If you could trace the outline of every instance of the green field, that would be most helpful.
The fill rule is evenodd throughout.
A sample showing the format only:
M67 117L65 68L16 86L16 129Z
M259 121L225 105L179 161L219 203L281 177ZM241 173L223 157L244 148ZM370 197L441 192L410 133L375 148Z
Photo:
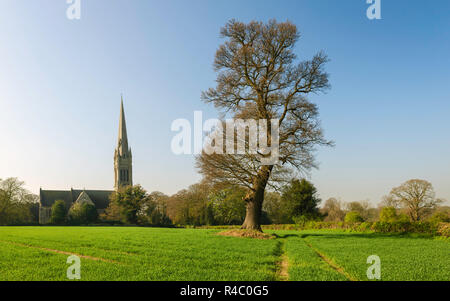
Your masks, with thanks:
M247 280L251 281L280 280L367 280L366 271L369 265L365 262L369 255L380 256L382 280L450 280L450 240L432 238L332 231L271 231L277 235L277 239L263 240L220 236L215 234L221 230L197 229L172 229L129 227L0 227L0 280L66 280L67 258L71 253L81 257L81 280Z

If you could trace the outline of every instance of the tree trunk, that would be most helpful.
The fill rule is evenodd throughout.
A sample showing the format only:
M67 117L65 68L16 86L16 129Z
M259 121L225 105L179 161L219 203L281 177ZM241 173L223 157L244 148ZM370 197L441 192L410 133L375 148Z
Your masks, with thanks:
M241 228L242 229L254 230L262 232L261 225L261 220L262 206L263 198L262 200L258 200L254 197L248 200L247 199L246 210L246 216L243 224Z
M255 181L254 190L250 194L246 196L245 200L247 204L246 205L246 216L244 222L241 227L241 229L255 230L262 232L261 225L262 205L263 205L265 189L273 166L263 166L258 174L258 176Z

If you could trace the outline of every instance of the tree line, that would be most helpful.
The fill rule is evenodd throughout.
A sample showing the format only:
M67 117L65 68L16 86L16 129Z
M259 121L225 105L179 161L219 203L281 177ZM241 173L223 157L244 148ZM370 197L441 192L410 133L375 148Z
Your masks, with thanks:
M321 207L322 200L318 197L317 190L313 184L305 179L293 179L276 191L267 191L265 197L261 220L261 224L300 224L309 221L319 221L355 223L381 221L386 222L409 221L414 222L428 220L439 222L450 222L450 207L438 206L444 201L436 198L431 183L423 180L411 180L394 189L374 208L369 201L350 202L346 203L334 198L327 199ZM246 196L249 190L238 185L220 184L212 184L205 181L201 181L170 196L157 192L147 193L140 185L124 187L112 194L109 206L97 221L126 224L163 226L174 225L189 226L220 225L241 225L245 219L246 213Z
M249 190L239 185L209 183L204 180L169 196L160 192L147 192L141 185L122 187L111 195L108 208L99 215L94 205L86 203L73 203L69 209L63 201L56 201L52 206L50 223L60 225L109 224L150 225L156 226L187 225L195 226L210 225L241 225L246 217L246 204L245 197ZM266 191L264 205L262 209L262 224L298 224L308 221L349 222L349 223L383 221L387 222L404 221L420 221L429 220L441 222L450 222L450 207L442 206L443 200L436 198L433 186L428 181L415 179L410 180L395 188L375 207L368 201L344 202L335 198L329 198L324 202L318 197L317 190L311 182L305 179L293 179L275 191ZM24 182L14 178L0 180L0 225L22 225L38 223L38 196L31 193L24 188Z
M325 215L324 221L341 222L369 222L380 221L387 222L408 221L415 222L429 220L440 222L450 222L450 206L442 206L445 201L436 197L434 189L431 183L425 180L417 179L411 179L397 187L393 188L389 194L383 197L382 201L378 203L377 207L372 207L368 201L353 202L345 203L335 198L331 198L325 201L322 211Z

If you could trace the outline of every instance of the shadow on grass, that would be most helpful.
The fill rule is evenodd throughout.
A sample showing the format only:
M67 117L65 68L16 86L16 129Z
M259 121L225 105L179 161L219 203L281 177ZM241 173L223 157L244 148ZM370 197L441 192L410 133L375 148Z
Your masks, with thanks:
M278 239L283 239L291 237L301 237L301 235L297 234L290 234L280 235L276 233L273 233L274 236Z
M272 253L274 256L279 257L283 254L283 248L282 250L283 243L281 241L277 241L277 243Z
M301 238L314 237L330 238L337 239L355 238L378 239L383 238L387 239L392 238L397 238L420 239L432 239L433 235L429 234L413 233L308 233L299 235Z

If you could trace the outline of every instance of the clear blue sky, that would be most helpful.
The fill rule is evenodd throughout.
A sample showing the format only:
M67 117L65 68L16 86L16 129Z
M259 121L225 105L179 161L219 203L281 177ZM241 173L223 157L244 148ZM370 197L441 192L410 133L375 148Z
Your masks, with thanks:
M202 110L207 117L216 117L215 108L200 101L200 92L214 85L215 76L212 66L215 51L220 43L219 30L231 17L243 21L276 19L280 21L291 20L303 34L296 51L300 58L310 58L317 50L324 50L332 60L327 67L333 88L325 95L313 96L313 100L318 103L326 136L336 142L336 148L320 149L316 156L321 168L311 173L311 179L317 187L322 198L339 197L345 201L370 200L375 204L392 188L411 178L421 178L432 182L439 197L450 199L450 1L420 1L382 0L382 20L367 20L365 0L338 1L326 0L259 1L157 1L81 0L81 20L70 21L66 17L66 0L1 0L0 7L0 178L17 177L25 181L29 189L37 193L40 187L47 189L67 189L71 188L111 189L113 185L113 152L117 139L120 93L124 95L129 141L134 155L134 180L150 191L156 190L171 194L200 180L191 156L176 156L171 153L170 142L174 134L170 129L171 122L178 118L193 119L193 110Z

